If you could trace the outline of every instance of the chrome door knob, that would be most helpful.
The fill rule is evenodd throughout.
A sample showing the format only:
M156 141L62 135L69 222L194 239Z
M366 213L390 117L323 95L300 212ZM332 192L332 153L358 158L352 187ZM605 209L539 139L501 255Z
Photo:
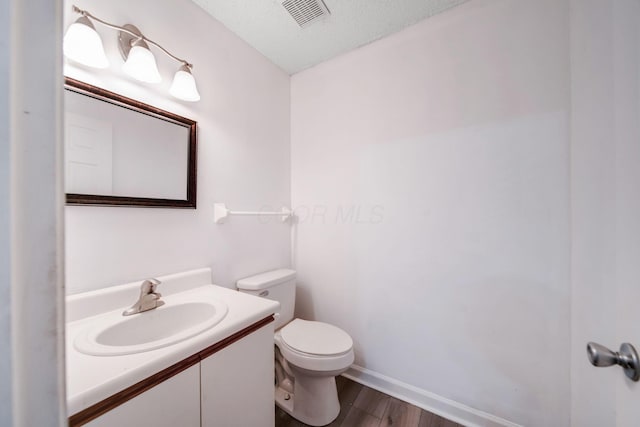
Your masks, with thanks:
M619 353L614 352L601 344L591 342L587 344L587 349L589 360L594 366L601 367L606 367L618 364L619 358Z
M623 369L627 377L634 381L640 380L640 362L635 348L629 343L623 343L620 347L619 351L615 352L600 344L592 342L587 343L587 353L590 363L597 367L606 367L614 365L620 365Z

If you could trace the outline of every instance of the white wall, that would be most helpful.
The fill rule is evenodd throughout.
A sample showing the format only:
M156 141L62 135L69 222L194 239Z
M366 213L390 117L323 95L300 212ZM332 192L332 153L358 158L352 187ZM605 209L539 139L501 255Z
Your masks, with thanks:
M198 120L198 210L136 208L66 207L66 265L68 294L204 266L212 267L215 283L232 287L237 278L290 264L290 228L274 219L267 221L251 218L233 218L224 225L213 224L213 202L225 202L231 209L252 210L267 206L279 207L290 203L289 128L289 76L267 60L188 0L154 1L65 1L65 27L78 17L70 12L73 3L103 19L118 24L133 23L145 34L174 53L194 63L194 73L202 98L198 104L182 103L170 97L168 88L178 64L153 49L163 78L159 86L147 85L130 80L119 70L122 62L117 49L116 32L97 25L112 65L110 69L97 71L66 67L67 75L193 119Z
M499 417L528 426L565 426L569 424L570 277L569 271L569 2L541 1L476 0L382 40L292 76L292 201L301 218L294 235L295 266L299 273L298 314L340 325L355 338L356 363L370 370Z

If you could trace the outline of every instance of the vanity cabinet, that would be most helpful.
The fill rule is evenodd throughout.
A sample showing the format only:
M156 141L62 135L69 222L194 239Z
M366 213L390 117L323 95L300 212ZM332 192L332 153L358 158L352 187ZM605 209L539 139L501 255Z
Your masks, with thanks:
M195 365L127 401L85 425L92 427L139 427L143 426L166 427L200 427L200 370L198 365Z
M68 426L115 427L142 427L146 426L161 427L273 427L275 423L274 402L274 365L273 344L274 328L273 317L270 316L244 329L88 408L70 417Z
M202 427L273 427L275 422L274 403L274 363L273 346L274 328L272 323L205 358L201 362L201 409Z

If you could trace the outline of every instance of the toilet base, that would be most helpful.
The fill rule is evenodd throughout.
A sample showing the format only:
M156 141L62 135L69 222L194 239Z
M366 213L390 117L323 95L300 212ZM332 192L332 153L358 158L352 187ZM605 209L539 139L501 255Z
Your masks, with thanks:
M289 392L280 387L275 387L275 401L277 406L297 420L312 426L324 426L336 419L340 411L340 405L338 399L335 377L331 376L329 377L307 377L295 379L295 394Z

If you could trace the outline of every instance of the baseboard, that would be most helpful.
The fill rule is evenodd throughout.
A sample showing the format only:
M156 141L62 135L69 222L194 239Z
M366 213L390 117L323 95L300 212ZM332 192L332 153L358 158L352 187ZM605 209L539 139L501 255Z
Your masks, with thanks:
M468 427L523 427L520 425L512 422L443 397L356 365L352 365L342 376L404 401Z

